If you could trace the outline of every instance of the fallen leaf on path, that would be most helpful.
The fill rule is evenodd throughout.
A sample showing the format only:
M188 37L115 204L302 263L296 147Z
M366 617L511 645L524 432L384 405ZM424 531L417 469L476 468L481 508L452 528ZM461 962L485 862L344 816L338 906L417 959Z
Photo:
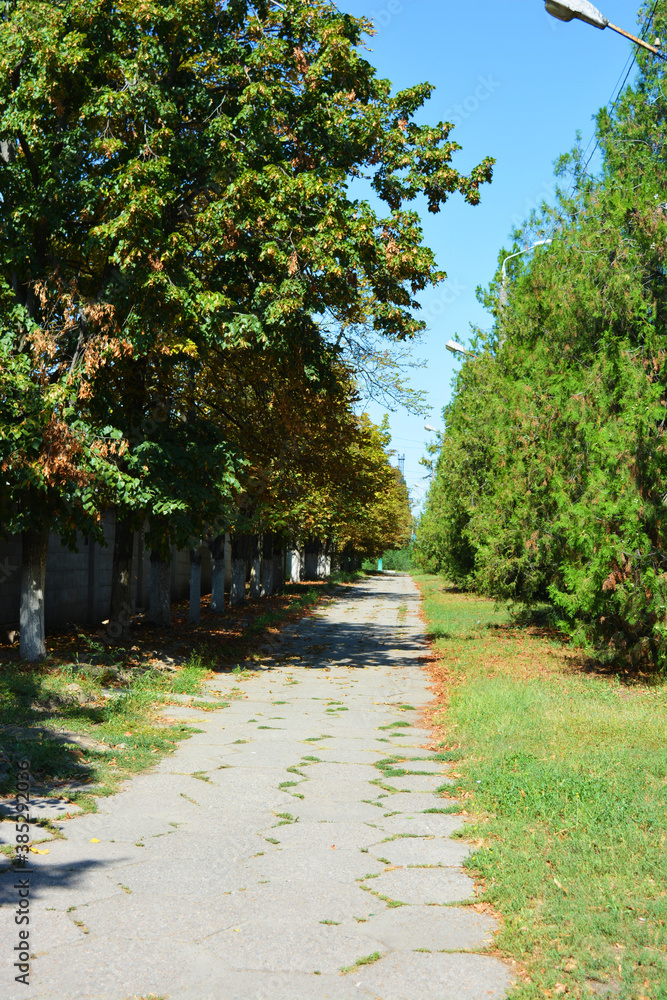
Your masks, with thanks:
M31 852L40 855L47 855L50 853L50 849L40 849L31 846L30 849Z
M100 843L101 841L97 838L91 838L90 841L92 843Z

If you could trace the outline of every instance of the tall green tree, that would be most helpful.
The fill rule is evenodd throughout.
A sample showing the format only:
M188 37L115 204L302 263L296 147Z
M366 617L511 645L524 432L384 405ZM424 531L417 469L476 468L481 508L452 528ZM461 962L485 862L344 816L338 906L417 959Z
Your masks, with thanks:
M667 666L667 450L665 436L667 397L667 285L665 278L667 175L665 160L665 63L640 53L638 79L611 111L603 110L598 117L598 137L604 158L600 176L588 177L578 148L557 165L562 185L556 203L535 214L518 234L515 249L548 235L552 245L509 263L508 306L497 304L497 281L485 298L495 315L495 331L478 345L482 355L464 364L447 417L447 434L419 537L423 554L483 592L528 603L551 600L565 628L597 644L601 656L633 666ZM643 31L660 34L667 28L667 4L660 2L643 9ZM438 510L445 497L448 516Z
M121 523L173 504L176 511L192 510L192 534L199 526L190 478L181 474L168 483L149 462L145 476L135 475L138 448L162 461L152 443L136 433L152 410L150 387L142 380L145 367L159 368L159 358L203 359L208 345L291 351L297 342L317 347L321 339L314 318L330 309L344 323L370 319L375 330L400 340L423 326L412 316L418 291L442 279L410 203L422 195L434 212L457 190L473 205L492 170L488 159L464 177L451 164L458 145L450 139L451 125L418 125L414 119L432 90L426 83L395 94L360 54L359 43L369 24L318 0L281 5L210 0L66 0L57 4L11 0L0 5L0 325L10 358L27 355L31 372L48 372L49 391L57 381L74 403L66 419L87 425L91 437L120 433L118 470L127 478L115 503ZM385 212L352 195L349 182L364 172ZM18 478L2 525L15 532L22 522L16 513L25 499ZM42 538L59 519L28 504ZM109 431L105 389L113 382L123 406L113 406L114 425ZM173 446L190 455L182 468L191 467L193 441ZM216 427L206 428L200 448L208 451ZM36 424L33 451L47 447ZM65 492L55 500L71 512ZM38 393L47 388L32 375Z

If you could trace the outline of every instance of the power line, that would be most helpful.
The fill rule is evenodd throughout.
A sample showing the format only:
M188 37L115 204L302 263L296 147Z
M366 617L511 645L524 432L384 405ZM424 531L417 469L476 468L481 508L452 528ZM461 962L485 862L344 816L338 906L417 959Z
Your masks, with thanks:
M611 113L614 109L618 102L636 62L637 56L637 50L635 46L632 52L619 76L619 81L622 79L620 86L618 80L612 91L612 95L607 103L607 107ZM594 132L584 152L584 158L592 141L595 139L595 143L590 155L586 161L583 172L584 176L587 174L588 168L599 146L599 140ZM644 23L640 37L644 40L652 24L659 0L656 0L650 14ZM574 182L569 192L571 194L574 188Z

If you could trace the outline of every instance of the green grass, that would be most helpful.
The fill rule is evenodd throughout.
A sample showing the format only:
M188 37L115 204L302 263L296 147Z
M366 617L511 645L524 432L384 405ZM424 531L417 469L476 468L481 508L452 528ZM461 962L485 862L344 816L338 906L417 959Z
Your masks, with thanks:
M173 694L198 694L209 671L199 656L194 656L176 673L150 669L125 671L119 676L107 676L101 669L71 665L31 667L5 666L0 673L0 729L6 768L0 780L0 794L9 795L15 793L16 761L29 759L35 789L62 790L63 796L88 810L96 808L90 792L100 795L113 793L120 780L149 766L162 756L173 751L179 741L197 730L182 724L163 724L156 715L157 706L168 704ZM88 746L56 739L56 730L64 730L92 744ZM67 790L70 783L86 786L85 790ZM226 703L217 702L215 708L226 708ZM105 698L104 691L110 691L115 697ZM67 687L74 684L78 687L73 691Z
M366 572L362 570L349 571L339 570L331 574L330 581L333 584L349 584L358 582L362 580L366 579Z
M381 955L379 952L375 952L367 956L357 959L353 966L342 967L340 971L345 974L352 972L357 968L366 965L372 964L381 959Z
M598 995L604 983L619 1000L667 1000L667 689L662 685L623 686L616 678L585 672L582 659L563 647L555 634L518 627L489 601L448 591L437 577L420 577L426 618L438 652L444 711L441 722L451 737L445 748L457 762L458 794L466 794L466 809L480 818L465 835L483 842L467 862L470 873L485 886L482 898L504 915L496 946L526 969L530 982L519 982L512 994L513 1000L528 1000L559 995L584 998Z
M220 664L219 648L203 644L204 654L192 653L187 661L176 670L160 670L151 665L152 653L127 660L127 651L110 648L82 633L75 644L56 643L45 661L38 665L3 663L0 675L0 795L11 797L16 791L17 761L29 759L33 794L57 794L88 812L97 809L95 796L114 794L122 780L155 764L161 757L175 750L179 741L200 730L183 724L163 720L157 709L175 702L174 695L199 695L204 681ZM253 658L253 649L268 626L280 626L320 601L323 592L314 587L295 587L280 607L255 617L244 631L244 639L236 653ZM222 700L201 701L192 706L199 710L212 711L227 708L230 700L243 697L243 689L237 686ZM255 671L239 665L231 672L242 681L255 676ZM96 665L78 662L82 644L86 658L94 658ZM57 738L57 731L70 733L65 741ZM209 781L202 771L193 776ZM74 737L86 742L78 745Z

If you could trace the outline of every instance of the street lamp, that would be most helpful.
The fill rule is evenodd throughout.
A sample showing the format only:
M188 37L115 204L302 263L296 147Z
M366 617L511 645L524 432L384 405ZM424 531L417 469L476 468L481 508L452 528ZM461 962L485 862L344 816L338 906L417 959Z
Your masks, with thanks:
M602 30L607 27L629 39L638 45L664 58L656 46L650 45L641 39L610 23L608 19L591 3L586 0L545 0L545 6L548 13L557 19L568 22L574 19L578 19ZM656 39L656 45L660 40Z
M471 352L466 349L460 344L453 340L449 340L445 345L446 349L452 353L457 354L461 354L465 356L473 356Z
M552 239L546 239L538 241L532 245L508 256L503 261L502 268L501 285L499 293L499 302L501 307L505 307L508 301L506 264L510 260L534 249L539 246L551 244Z

